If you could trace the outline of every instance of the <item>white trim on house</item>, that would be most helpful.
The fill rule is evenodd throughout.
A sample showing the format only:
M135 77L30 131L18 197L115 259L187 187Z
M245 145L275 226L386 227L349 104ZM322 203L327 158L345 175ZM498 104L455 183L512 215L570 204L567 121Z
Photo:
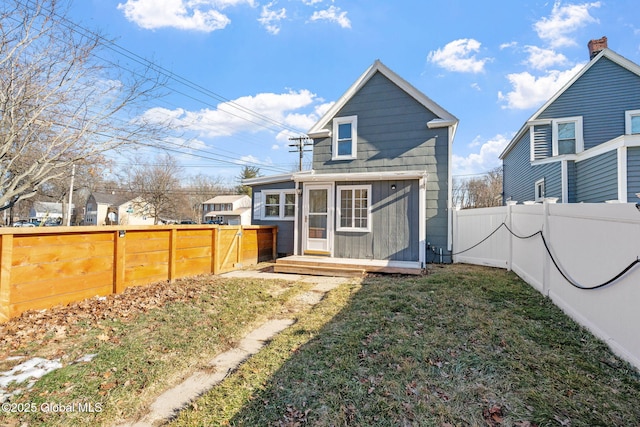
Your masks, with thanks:
M625 111L625 134L628 135L633 135L632 130L632 117L640 117L640 110L628 110L630 111Z
M333 105L307 133L310 138L323 138L328 136L325 128L351 98L378 72L386 77L429 110L442 119L457 124L458 119L440 106L401 77L386 66L380 60L376 60L352 85ZM437 126L439 127L451 125L442 123ZM432 124L436 125L437 121Z
M548 108L552 104L599 60L604 57L621 66L636 75L640 76L640 66L607 48L603 50L587 64L553 96L527 120L500 155L499 158L502 159L510 152L528 129L530 123L538 121L538 116Z
M426 191L427 177L425 173L419 180L419 261L422 269L426 264L426 225ZM452 214L448 216L452 219Z
M352 160L357 158L357 138L358 133L357 129L358 125L357 115L351 115L353 116L335 117L333 120L332 147L331 156L332 160ZM350 124L351 130L350 138L346 138L343 140L350 140L350 153L340 155L338 150L341 141L339 138L339 126L343 124Z
M536 202L540 202L544 200L545 196L545 179L541 178L534 183L534 201ZM541 189L541 191L538 190Z
M583 126L583 120L582 116L577 116L573 117L566 117L554 119L552 121L552 156L559 156L559 133L558 126L561 124L570 123L574 123L574 138L575 142L574 149L575 154L578 154L584 151Z
M371 224L372 220L371 215L371 205L372 185L336 185L336 231L347 232L371 232ZM366 227L356 227L352 224L356 221L355 192L356 190L366 190L367 194ZM342 227L342 196L341 191L351 191L352 196L351 200L352 202L351 211L352 226Z
M564 159L561 163L561 187L562 203L568 203L568 198L569 200L568 193L568 160Z
M627 203L627 171L628 167L627 162L627 146L622 146L617 148L617 169L618 191L618 201L621 203Z
M427 171L415 170L410 171L398 171L376 172L332 173L316 173L313 171L309 174L300 175L294 174L293 178L295 182L326 182L349 181L377 181L402 180L419 179L427 175Z
M261 209L260 216L261 220L270 221L295 221L295 213L296 205L294 205L294 215L286 216L286 195L295 195L296 191L293 189L261 189ZM267 203L267 197L270 195L278 195L278 216L267 216L267 207L272 205Z

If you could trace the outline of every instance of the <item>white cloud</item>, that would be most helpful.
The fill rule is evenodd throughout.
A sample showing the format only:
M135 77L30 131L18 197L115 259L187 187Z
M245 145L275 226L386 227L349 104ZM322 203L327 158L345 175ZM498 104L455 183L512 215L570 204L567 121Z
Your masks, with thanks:
M280 30L279 20L280 21L286 18L286 9L282 8L278 11L270 9L277 3L274 1L264 6L263 5L261 14L258 20L265 28L270 34L277 35Z
M309 21L327 21L331 22L336 23L343 28L351 28L351 21L347 17L347 12L342 10L338 7L332 5L328 9L314 12Z
M481 174L501 165L499 157L511 138L504 135L499 134L481 144L479 152L470 154L464 157L454 154L452 156L452 167L453 175L462 175ZM480 137L476 137L470 145L473 147L479 146L481 140Z
M525 109L539 106L548 100L582 68L585 64L578 64L572 68L564 71L552 70L545 75L538 77L526 72L510 74L506 76L514 89L505 95L500 92L498 94L499 99L507 104L502 108L521 109Z
M158 107L149 110L144 114L144 118L153 122L168 122L172 127L185 131L195 132L202 137L212 138L232 135L244 132L254 133L268 129L277 131L281 130L283 124L293 127L303 126L300 131L305 131L316 119L313 113L307 116L297 111L310 106L316 101L316 95L307 90L300 90L281 94L269 93L263 93L252 96L244 96L232 101L221 103L214 109L204 109L196 111L188 111L180 108L173 110Z
M428 60L445 69L450 71L478 73L484 71L484 66L491 58L478 59L474 53L479 52L481 43L473 39L458 39L449 43L442 48L435 51L431 51L428 56Z
M472 88L478 91L482 91L482 90L479 84L475 82L470 85L471 87Z
M146 29L154 29L168 27L184 30L193 30L207 32L223 29L232 21L220 11L228 7L244 4L255 6L254 0L127 0L126 3L119 3L117 8L122 11L127 19Z
M515 47L519 44L515 41L511 41L513 42L502 43L499 47L500 50L503 50L507 48Z
M551 49L546 49L534 46L526 46L525 49L529 55L526 61L526 64L535 69L542 70L546 70L553 66L564 65L568 63L568 60L566 56Z
M555 1L550 17L542 19L534 24L534 28L540 38L548 43L553 48L577 45L575 40L571 38L571 34L576 30L590 23L595 23L600 22L588 12L593 8L599 8L602 3L596 2L577 4L561 5L560 1Z

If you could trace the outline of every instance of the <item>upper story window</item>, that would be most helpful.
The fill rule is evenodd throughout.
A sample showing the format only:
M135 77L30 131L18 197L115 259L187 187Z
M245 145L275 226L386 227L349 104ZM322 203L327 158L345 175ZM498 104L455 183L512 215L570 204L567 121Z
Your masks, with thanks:
M357 135L357 116L349 116L347 117L341 117L333 119L332 146L332 159L336 160L345 159L356 159Z
M631 110L625 112L625 134L631 135L632 134L640 134L640 110Z
M553 120L552 125L552 152L554 156L568 154L575 154L584 151L584 144L582 132L582 117L571 117L569 118L565 118Z

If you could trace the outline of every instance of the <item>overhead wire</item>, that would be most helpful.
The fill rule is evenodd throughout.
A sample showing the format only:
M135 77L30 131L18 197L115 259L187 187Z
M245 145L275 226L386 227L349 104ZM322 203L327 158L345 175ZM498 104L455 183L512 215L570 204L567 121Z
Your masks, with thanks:
M285 130L296 134L305 133L297 129L293 128L272 118L238 104L202 86L172 72L161 66L152 62L106 38L50 10L61 22L66 28L86 37L90 36L98 38L106 48L124 57L159 73L163 76L207 96L220 101L248 115L261 120L257 121L210 104L204 100L163 84L166 88L195 101L214 108L218 111L272 131L276 130L273 126L277 127L280 131ZM286 169L269 166L261 162L252 162L242 158L207 152L201 149L191 147L187 149L194 151L201 151L211 155L232 159L236 163L210 157L195 155L190 152L180 152L183 154L235 165L252 164L261 168L283 172ZM135 71L95 54L95 57L140 77L142 76ZM239 156L241 154L222 149L218 149ZM26 3L17 2L28 8ZM163 139L162 143L171 143ZM248 140L244 140L249 143L257 144ZM232 139L240 139L235 135ZM173 143L172 145L181 145ZM270 123L269 127L266 123Z

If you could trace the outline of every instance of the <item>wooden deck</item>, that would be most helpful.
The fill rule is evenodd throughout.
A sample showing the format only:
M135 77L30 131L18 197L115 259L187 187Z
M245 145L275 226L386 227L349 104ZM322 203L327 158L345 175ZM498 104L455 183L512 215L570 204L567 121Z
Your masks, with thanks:
M413 275L421 275L423 272L418 262L354 259L338 258L334 258L322 256L290 256L277 259L273 270L278 273L288 273L327 276L360 277L368 273L408 274Z

